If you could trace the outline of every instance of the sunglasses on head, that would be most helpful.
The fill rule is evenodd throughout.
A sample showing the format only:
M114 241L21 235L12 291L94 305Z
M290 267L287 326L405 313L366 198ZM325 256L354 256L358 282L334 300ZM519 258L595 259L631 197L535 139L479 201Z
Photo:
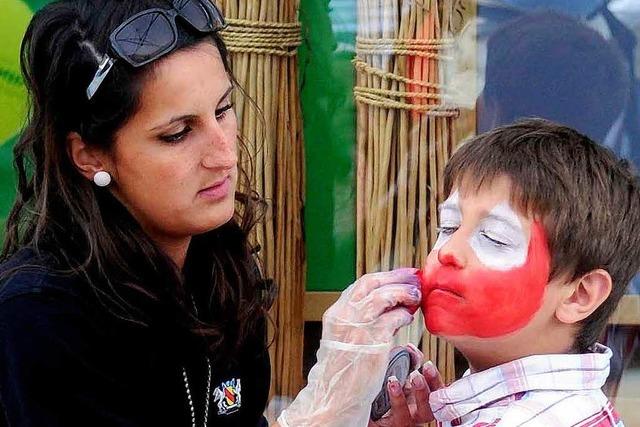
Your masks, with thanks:
M226 24L220 10L209 0L173 0L173 7L169 9L154 8L145 10L134 15L118 26L110 35L110 45L116 55L134 67L139 67L151 62L170 52L175 48L178 38L178 32L175 18L179 16L196 30L202 33L213 33L225 28ZM91 100L117 60L106 54L103 58L96 73L86 90L87 99Z

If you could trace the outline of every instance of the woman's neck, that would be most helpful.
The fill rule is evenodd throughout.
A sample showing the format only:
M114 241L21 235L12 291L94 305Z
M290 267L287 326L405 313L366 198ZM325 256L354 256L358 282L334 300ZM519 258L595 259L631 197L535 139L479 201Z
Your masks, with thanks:
M160 249L164 251L180 270L183 268L191 239L191 237L188 237L180 239L173 239L165 237L163 238L155 238L153 239Z

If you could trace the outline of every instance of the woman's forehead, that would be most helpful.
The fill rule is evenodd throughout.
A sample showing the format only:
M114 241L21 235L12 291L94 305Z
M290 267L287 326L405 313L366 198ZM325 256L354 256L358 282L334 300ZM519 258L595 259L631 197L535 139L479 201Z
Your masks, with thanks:
M175 52L159 61L143 84L140 98L139 113L143 115L145 120L154 122L168 120L174 116L182 114L193 114L195 109L202 107L210 108L212 103L217 103L231 85L231 81L220 54L216 46L208 42L202 42L192 47ZM153 123L148 123L149 127L153 128Z

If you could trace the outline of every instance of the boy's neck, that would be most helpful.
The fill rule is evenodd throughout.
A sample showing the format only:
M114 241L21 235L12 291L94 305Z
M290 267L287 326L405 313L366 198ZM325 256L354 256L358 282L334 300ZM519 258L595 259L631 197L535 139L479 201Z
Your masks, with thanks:
M483 340L466 341L463 343L453 343L456 347L464 356L469 364L470 369L472 373L483 371L487 369L533 355L556 354L568 354L573 352L573 335L568 336L564 334L555 336L551 333L550 336L533 339L524 340L523 337L513 337L501 338L489 341Z

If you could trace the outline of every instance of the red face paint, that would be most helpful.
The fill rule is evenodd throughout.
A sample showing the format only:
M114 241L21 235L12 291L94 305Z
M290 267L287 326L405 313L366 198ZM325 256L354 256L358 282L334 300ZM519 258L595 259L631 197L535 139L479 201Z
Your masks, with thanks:
M427 328L433 334L447 336L472 336L482 338L498 337L519 330L527 324L541 306L545 288L548 282L550 269L550 258L546 236L541 223L533 222L531 230L527 259L524 265L507 271L498 271L489 269L479 264L463 268L445 260L434 261L437 257L433 257L422 272L421 277L423 298L422 307Z

